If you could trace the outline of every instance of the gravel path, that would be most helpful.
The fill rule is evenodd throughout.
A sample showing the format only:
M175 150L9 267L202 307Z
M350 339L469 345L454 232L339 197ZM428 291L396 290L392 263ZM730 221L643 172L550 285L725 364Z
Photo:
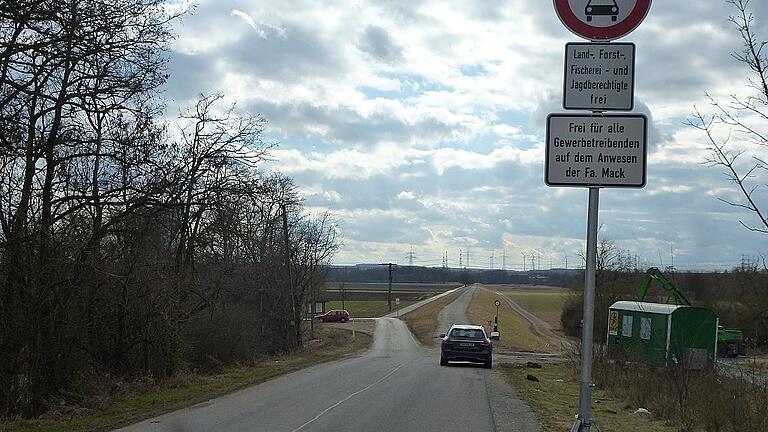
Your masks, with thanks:
M496 432L541 432L541 428L537 420L527 404L511 386L507 382L502 372L494 369L487 375L486 382L486 387L493 417Z

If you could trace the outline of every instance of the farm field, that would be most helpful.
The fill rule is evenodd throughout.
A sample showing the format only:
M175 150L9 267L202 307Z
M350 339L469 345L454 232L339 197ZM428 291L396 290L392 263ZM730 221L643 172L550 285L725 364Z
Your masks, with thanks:
M350 314L352 318L367 318L380 317L389 313L387 300L373 300L363 301L355 300L353 301L345 301L342 305L342 301L333 301L326 303L326 310L339 309L346 309ZM414 304L417 300L401 300L398 306L393 300L392 304L393 308L392 312Z
M388 283L350 283L332 282L326 284L322 294L323 298L327 301L340 301L343 297L345 301L387 301ZM392 283L392 300L399 297L401 301L417 301L422 300L455 288L462 285L457 283L449 283L445 284L441 283L430 284L408 283Z

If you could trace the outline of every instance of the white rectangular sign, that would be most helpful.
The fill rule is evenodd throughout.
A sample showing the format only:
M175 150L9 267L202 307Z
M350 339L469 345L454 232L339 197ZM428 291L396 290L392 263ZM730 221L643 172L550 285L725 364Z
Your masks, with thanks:
M580 109L596 111L619 110L624 110L628 111L633 109L634 94L635 44L631 43L566 43L563 105L565 109Z
M644 188L646 181L647 118L640 114L611 115L601 116L570 114L551 114L547 119L546 142L545 183L550 186L625 187Z

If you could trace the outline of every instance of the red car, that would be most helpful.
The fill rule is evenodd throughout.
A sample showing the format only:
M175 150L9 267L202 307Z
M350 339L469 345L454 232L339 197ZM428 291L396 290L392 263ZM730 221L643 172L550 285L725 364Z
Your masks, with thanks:
M345 310L332 310L317 316L315 318L323 322L340 322L345 323L350 320L350 314Z

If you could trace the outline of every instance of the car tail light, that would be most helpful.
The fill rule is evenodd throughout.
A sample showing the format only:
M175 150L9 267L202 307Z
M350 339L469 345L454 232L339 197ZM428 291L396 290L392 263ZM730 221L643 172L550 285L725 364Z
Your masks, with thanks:
M482 341L484 342L480 342L479 346L482 348L491 348L492 346L491 342L487 341Z
M454 345L454 342L449 340L446 340L444 339L441 344L442 347L450 347Z

